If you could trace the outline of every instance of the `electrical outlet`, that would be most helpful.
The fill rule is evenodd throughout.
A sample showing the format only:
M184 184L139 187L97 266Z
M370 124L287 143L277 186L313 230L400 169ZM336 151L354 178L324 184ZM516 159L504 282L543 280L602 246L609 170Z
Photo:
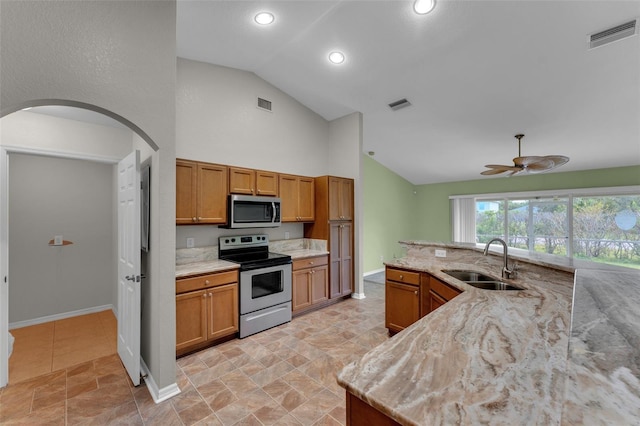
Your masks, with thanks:
M435 256L438 257L442 257L442 258L446 257L446 250L435 249Z
M380 257L380 261L383 262L384 261L384 257L382 254Z
M193 248L194 246L194 238L192 237L190 237L186 239L186 244L187 248Z
M63 236L59 235L55 235L57 236L54 236L54 245L58 246L63 245Z
M289 231L285 231L284 236L285 240L288 240L290 238L290 234Z

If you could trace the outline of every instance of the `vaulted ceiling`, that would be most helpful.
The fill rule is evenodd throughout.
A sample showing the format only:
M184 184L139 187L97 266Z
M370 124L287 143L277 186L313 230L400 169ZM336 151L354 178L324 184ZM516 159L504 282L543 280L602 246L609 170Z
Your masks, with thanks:
M386 0L370 1L179 1L177 6L177 48L180 57L251 71L330 121L358 110L364 117L364 153L374 151L374 159L414 184L497 178L479 176L486 164L512 164L512 158L518 156L517 133L524 133L522 155L566 155L572 160L552 172L592 169L640 164L640 35L589 50L589 35L640 17L640 1L437 1L435 9L428 15L414 14L411 1ZM252 18L261 10L275 14L275 22L268 26L257 26ZM328 52L341 49L346 55L345 62L337 66L327 61ZM387 104L406 97L412 106L394 111Z

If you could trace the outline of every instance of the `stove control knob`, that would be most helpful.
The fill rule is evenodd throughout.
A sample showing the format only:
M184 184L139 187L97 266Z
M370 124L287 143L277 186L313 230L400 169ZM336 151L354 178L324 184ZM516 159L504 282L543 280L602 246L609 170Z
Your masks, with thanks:
M231 241L232 242L234 243L236 240L235 238L232 238Z

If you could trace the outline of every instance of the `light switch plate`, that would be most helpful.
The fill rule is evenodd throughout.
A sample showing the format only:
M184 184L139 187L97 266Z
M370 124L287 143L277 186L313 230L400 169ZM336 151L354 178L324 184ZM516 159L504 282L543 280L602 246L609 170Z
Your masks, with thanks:
M194 238L190 237L186 239L186 242L187 248L193 248L194 246Z
M435 252L435 256L438 257L446 257L446 250L436 249Z
M55 235L57 236L54 236L54 245L58 246L63 245L63 236L59 235Z

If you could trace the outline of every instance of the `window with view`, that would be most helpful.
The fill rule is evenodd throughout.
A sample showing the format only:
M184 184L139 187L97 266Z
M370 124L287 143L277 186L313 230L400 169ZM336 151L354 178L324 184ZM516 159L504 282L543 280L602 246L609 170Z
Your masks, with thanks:
M475 243L485 244L491 239L497 237L504 239L510 247L536 252L569 257L630 267L640 268L640 194L622 194L598 195L580 194L578 190L576 194L548 195L531 197L502 194L498 197L486 198L475 197Z

